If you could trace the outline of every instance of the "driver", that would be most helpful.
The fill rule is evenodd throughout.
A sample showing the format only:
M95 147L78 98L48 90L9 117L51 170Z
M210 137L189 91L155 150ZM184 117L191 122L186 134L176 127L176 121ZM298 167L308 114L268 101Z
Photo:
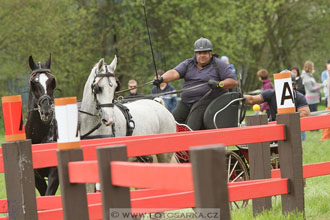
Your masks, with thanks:
M228 91L227 89L234 88L238 83L235 75L228 64L213 56L212 49L213 51L212 43L207 39L202 37L194 43L194 49L195 55L191 58L187 59L172 69L166 72L160 77L158 79L154 79L153 84L158 86L163 82L168 83L175 80L184 79L183 88L185 91L181 93L181 100L177 105L173 112L173 116L178 123L185 123L193 130L197 130L202 129L204 112L208 104L216 97Z

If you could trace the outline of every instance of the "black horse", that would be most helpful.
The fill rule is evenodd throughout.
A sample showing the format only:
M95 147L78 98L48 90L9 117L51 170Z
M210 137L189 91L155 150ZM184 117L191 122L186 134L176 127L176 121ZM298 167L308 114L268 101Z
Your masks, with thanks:
M25 125L26 137L32 141L32 144L55 142L57 141L57 124L54 113L54 91L56 87L56 79L51 73L50 69L51 63L51 56L50 54L48 61L43 64L39 62L35 63L31 55L29 58L29 65L32 71L29 80L30 86L28 106L27 121ZM59 183L57 167L48 167L48 168L35 169L35 177L36 187L41 195L53 195L56 193ZM48 177L48 185L44 178Z

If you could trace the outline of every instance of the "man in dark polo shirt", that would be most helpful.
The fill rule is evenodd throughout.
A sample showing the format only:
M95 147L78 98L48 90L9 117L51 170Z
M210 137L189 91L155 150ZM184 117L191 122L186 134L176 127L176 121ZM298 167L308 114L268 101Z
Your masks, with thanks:
M275 89L267 89L269 90L265 90L259 95L253 95L255 96L248 95L244 95L244 98L246 98L249 105L260 104L267 102L270 108L270 116L269 120L271 121L275 121L276 120L277 108L277 104L276 100ZM310 115L310 110L304 95L294 89L294 94L295 99L294 101L296 109L296 111L300 113L300 117L305 117ZM295 85L296 83L295 77L294 73L288 70L284 70L281 72L290 72L292 77L292 84ZM295 88L295 86L292 87Z
M234 88L238 83L235 75L228 64L213 56L212 51L212 44L207 38L200 38L195 42L194 47L195 56L182 62L173 69L166 72L159 78L154 80L154 85L158 85L163 82L167 83L179 79L184 79L183 88L184 92L181 93L181 100L177 105L173 112L175 120L180 123L185 123L193 130L197 130L202 129L204 112L208 104L216 97L228 91L227 89Z

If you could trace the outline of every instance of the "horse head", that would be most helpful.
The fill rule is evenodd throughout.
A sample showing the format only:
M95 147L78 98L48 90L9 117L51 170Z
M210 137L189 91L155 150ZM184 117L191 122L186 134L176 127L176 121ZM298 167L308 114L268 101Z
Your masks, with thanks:
M51 56L50 54L48 61L44 63L35 63L32 56L29 57L29 65L32 71L29 81L30 83L29 111L33 111L37 110L40 115L40 119L45 123L49 123L53 119L54 111L54 91L56 87L56 81L55 77L51 73L50 69L51 63Z
M103 58L99 60L99 62L95 65L91 71L91 75L93 80L90 88L93 96L96 103L96 108L100 115L102 123L106 126L112 125L114 121L113 118L114 99L116 90L119 85L115 77L115 71L117 64L117 58L116 55L110 65L108 65L105 63Z

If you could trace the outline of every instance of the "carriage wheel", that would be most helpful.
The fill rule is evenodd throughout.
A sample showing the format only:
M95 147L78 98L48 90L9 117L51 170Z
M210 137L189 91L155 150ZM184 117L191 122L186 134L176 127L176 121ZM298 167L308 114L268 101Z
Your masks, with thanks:
M249 173L247 167L245 163L239 155L233 151L227 151L227 164L228 178L228 182L236 182L249 180ZM243 208L247 206L248 202L248 200L243 200L245 201L240 201L232 202L231 205L232 208Z

